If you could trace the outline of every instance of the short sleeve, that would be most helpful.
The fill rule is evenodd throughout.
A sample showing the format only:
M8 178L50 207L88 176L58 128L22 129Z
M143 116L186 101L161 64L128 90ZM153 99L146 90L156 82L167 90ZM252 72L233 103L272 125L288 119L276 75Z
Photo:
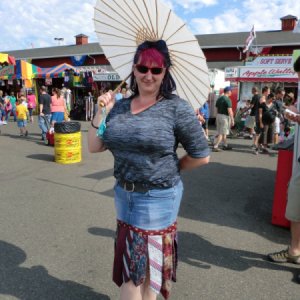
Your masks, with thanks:
M181 143L188 155L194 158L200 158L209 156L210 152L208 145L208 143L201 125L198 120L192 108L186 101L182 100L178 102L176 110L175 133L177 141Z

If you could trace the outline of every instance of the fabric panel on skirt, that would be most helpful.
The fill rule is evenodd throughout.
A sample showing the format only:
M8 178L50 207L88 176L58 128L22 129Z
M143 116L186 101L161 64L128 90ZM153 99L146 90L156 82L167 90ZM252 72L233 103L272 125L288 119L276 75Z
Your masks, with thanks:
M113 272L113 281L119 286L131 280L137 286L144 283L149 267L150 281L150 286L153 291L157 293L161 293L165 299L169 299L172 283L176 281L177 255L177 226L176 222L170 226L162 230L143 230L118 220L115 242L115 252Z

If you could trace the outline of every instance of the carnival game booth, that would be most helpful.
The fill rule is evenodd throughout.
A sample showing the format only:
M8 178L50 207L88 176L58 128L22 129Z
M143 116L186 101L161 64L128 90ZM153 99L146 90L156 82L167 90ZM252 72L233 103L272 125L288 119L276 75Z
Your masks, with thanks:
M252 95L251 91L253 86L257 86L260 91L265 86L270 87L271 91L275 91L277 87L281 87L285 89L286 93L293 92L296 99L298 91L298 78L293 69L293 59L291 55L266 55L257 57L252 61L246 62L245 66L233 67L229 67L225 68L225 79L229 81L238 83L239 87L239 99L244 100L251 99Z

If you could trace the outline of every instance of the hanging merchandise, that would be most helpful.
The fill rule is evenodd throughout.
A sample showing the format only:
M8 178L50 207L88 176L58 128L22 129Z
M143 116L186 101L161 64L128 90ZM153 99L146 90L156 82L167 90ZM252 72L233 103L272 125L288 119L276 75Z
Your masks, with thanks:
M52 78L46 78L45 81L45 85L47 86L51 86L52 84Z

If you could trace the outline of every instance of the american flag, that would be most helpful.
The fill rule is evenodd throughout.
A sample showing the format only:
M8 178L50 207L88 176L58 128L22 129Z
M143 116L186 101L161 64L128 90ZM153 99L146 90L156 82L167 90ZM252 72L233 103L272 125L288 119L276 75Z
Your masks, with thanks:
M253 41L256 37L256 34L254 28L254 24L250 32L250 33L245 42L245 46L243 50L243 53L246 53L249 49Z

